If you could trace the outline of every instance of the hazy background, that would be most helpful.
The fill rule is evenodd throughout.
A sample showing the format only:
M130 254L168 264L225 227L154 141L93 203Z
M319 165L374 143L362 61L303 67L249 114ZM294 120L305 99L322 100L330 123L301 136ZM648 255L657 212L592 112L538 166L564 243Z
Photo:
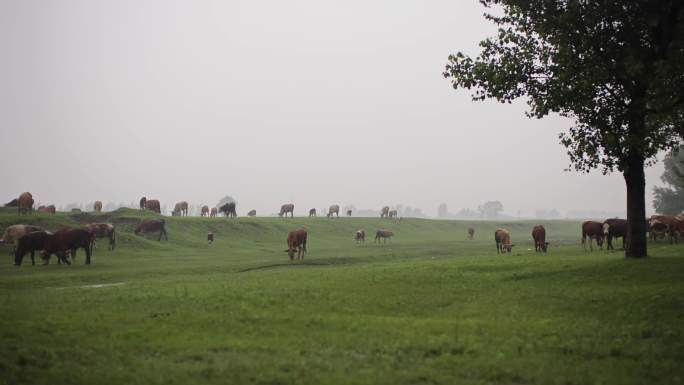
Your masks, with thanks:
M143 194L169 204L181 200L212 205L227 194L237 198L239 215L254 207L261 214L276 212L282 203L294 202L296 215L334 203L372 209L403 203L435 216L438 204L446 202L451 212L499 199L509 215L533 216L537 209L624 211L625 191L622 176L563 172L569 161L556 136L570 124L559 118L531 120L524 117L525 104L473 103L467 92L453 90L441 74L449 54L462 50L476 55L478 42L494 30L481 16L483 9L476 0L421 1L315 0L293 1L198 1L0 0L0 127L3 147L0 153L0 199L5 203L23 191L31 191L37 201L61 205L71 202L136 202ZM647 170L647 201L650 209L651 191L663 170L660 165Z

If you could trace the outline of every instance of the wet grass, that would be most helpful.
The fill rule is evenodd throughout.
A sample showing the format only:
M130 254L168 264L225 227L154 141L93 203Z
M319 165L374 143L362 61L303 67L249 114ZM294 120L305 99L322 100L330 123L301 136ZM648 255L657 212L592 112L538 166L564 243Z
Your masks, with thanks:
M4 262L0 267L0 383L17 384L150 384L229 383L282 384L453 384L677 384L684 378L684 246L660 244L650 248L651 259L626 261L619 252L582 252L578 237L579 223L562 221L544 222L551 245L548 255L534 253L529 233L534 223L525 221L505 223L417 220L392 221L362 218L318 219L244 218L166 218L170 242L143 239L129 234L135 220L151 214L125 210L102 217L117 224L119 231L118 249L110 253L101 245L89 267L82 264L12 267L7 248L0 249ZM303 262L290 262L284 252L286 232L302 225L309 230L309 253ZM76 225L92 218L62 214L32 217L27 221L53 228ZM510 230L515 247L512 255L496 255L492 231L501 224ZM397 234L391 244L373 245L372 234L379 227L389 228ZM5 211L0 213L0 228L27 220ZM364 245L356 245L351 236L356 228L364 228L371 239ZM466 240L466 228L476 227L476 240ZM217 234L213 246L205 243L208 230Z

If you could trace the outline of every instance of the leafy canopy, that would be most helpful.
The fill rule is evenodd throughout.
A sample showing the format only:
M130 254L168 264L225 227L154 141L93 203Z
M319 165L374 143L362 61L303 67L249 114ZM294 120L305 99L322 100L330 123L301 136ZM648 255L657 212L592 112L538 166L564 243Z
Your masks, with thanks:
M587 171L600 166L605 173L616 170L625 171L630 158L652 161L658 151L675 147L684 137L684 1L678 0L665 1L647 0L636 1L610 0L601 1L541 0L480 0L489 9L497 8L497 15L488 12L484 17L498 26L498 34L480 42L482 52L474 59L460 52L450 56L444 76L450 79L454 88L474 89L473 100L493 99L508 103L525 96L529 107L528 116L540 118L554 112L575 121L573 126L559 137L577 171Z
M657 212L664 214L678 214L684 211L684 146L680 146L677 151L673 151L668 154L663 161L665 169L661 179L668 187L654 187L654 206Z

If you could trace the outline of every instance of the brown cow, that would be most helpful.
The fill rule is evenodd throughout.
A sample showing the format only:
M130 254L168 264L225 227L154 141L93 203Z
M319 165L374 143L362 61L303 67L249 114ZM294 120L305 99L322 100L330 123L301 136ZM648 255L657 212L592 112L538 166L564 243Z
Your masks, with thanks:
M541 225L535 225L532 230L532 235L535 245L535 252L547 252L547 248L549 244L545 239L546 235L545 228Z
M309 210L309 217L314 217L318 216L316 214L316 210L317 209L313 208Z
M246 214L250 217L255 217L256 215L256 211L257 210L253 209L251 210Z
M627 220L615 218L607 219L603 222L604 237L605 235L607 242L607 250L611 250L614 249L612 242L613 238L622 238L622 248L625 249L625 240L627 225Z
M211 208L210 213L210 217L216 217L218 214L218 209L216 207L212 207L214 208Z
M51 233L44 231L35 231L27 234L18 239L17 245L15 253L14 265L20 266L25 255L30 252L32 265L35 265L35 251L45 249L45 243L47 238Z
M475 229L471 227L467 229L468 235L468 239L472 240L474 239Z
M339 205L331 205L329 208L327 215L328 218L332 218L334 213L339 219Z
M656 219L651 219L647 221L648 225L648 230L650 237L650 241L654 242L658 239L664 238L668 233L669 229L667 225L660 221Z
M679 231L678 230L680 226L681 221L674 216L670 215L652 215L649 221L649 223L652 221L658 221L667 226L667 233L669 237L670 243L678 243L678 235Z
M384 206L381 211L381 218L388 217L389 217L389 213L390 207L388 206Z
M182 201L175 204L174 209L172 213L173 216L187 216L188 214L188 206L189 208L188 202L184 201Z
M102 211L102 207L103 205L101 201L95 201L93 207L95 212L99 212L98 213Z
M134 231L135 235L139 235L141 233L145 234L148 233L159 231L159 236L158 241L161 241L162 235L164 236L165 240L169 241L167 235L165 228L165 221L162 219L144 219L137 225Z
M497 253L501 253L503 254L507 253L511 253L512 249L515 245L511 244L510 233L505 229L500 229L500 228L495 231L495 240L497 249Z
M278 215L283 218L283 214L286 218L287 217L287 213L290 213L290 215L293 219L293 216L294 204L290 203L286 204L283 204Z
M139 203L140 209L143 210L147 207L146 206L147 198L144 196L140 199Z
M33 208L34 200L30 192L23 192L19 197L17 201L18 203L18 214L32 214Z
M604 237L603 224L599 222L593 221L585 221L582 225L582 244L584 249L586 250L586 239L589 238L589 242L590 250L593 252L592 239L595 239L598 247L602 249Z
M219 208L219 212L224 214L226 217L237 218L236 207L236 203L234 202L227 202Z
M288 249L284 251L287 252L291 260L293 260L295 256L295 251L297 254L297 259L303 259L304 255L307 251L306 247L307 239L307 231L304 229L299 229L294 231L289 232L287 240Z
M37 211L41 213L51 214L55 214L56 213L56 209L54 205L44 206L42 206L42 205L38 207Z
M346 212L348 217L351 217L352 215L352 210L347 210L347 212Z
M112 224L106 223L92 223L85 226L87 230L94 234L95 240L99 238L107 238L109 242L108 245L108 250L110 251L114 250L115 246L115 228Z
M95 235L86 229L61 229L50 235L46 238L44 250L42 256L44 260L44 264L49 264L49 259L52 254L56 254L59 262L69 263L65 254L69 251L73 262L75 259L77 248L83 248L86 253L86 257L85 264L91 264L92 246Z
M388 238L391 242L391 240L394 235L392 231L384 229L379 229L376 231L376 235L374 241L375 243L379 243L380 239L382 239L384 244Z
M357 244L361 242L365 244L365 231L362 229L360 229L355 232L355 239Z
M11 244L14 246L11 252L13 254L16 250L17 241L23 236L29 233L39 231L44 231L44 229L40 227L31 225L17 224L19 225L12 225L7 227L4 232L0 240L0 244Z
M146 200L145 204L145 208L148 210L161 214L161 211L160 204L159 200L151 199L150 200Z
M395 218L399 215L398 214L397 210L390 210L388 216L390 218Z
M210 211L208 206L206 205L205 205L201 207L201 217L208 216Z

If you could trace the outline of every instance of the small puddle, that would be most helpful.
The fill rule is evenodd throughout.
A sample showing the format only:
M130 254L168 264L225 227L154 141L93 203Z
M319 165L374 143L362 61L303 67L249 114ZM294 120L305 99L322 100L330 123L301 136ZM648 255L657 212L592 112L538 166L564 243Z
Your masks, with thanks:
M125 285L127 283L123 282L118 282L114 283L108 283L96 284L86 285L67 287L55 288L58 290L68 289L77 288L99 288L117 286Z

